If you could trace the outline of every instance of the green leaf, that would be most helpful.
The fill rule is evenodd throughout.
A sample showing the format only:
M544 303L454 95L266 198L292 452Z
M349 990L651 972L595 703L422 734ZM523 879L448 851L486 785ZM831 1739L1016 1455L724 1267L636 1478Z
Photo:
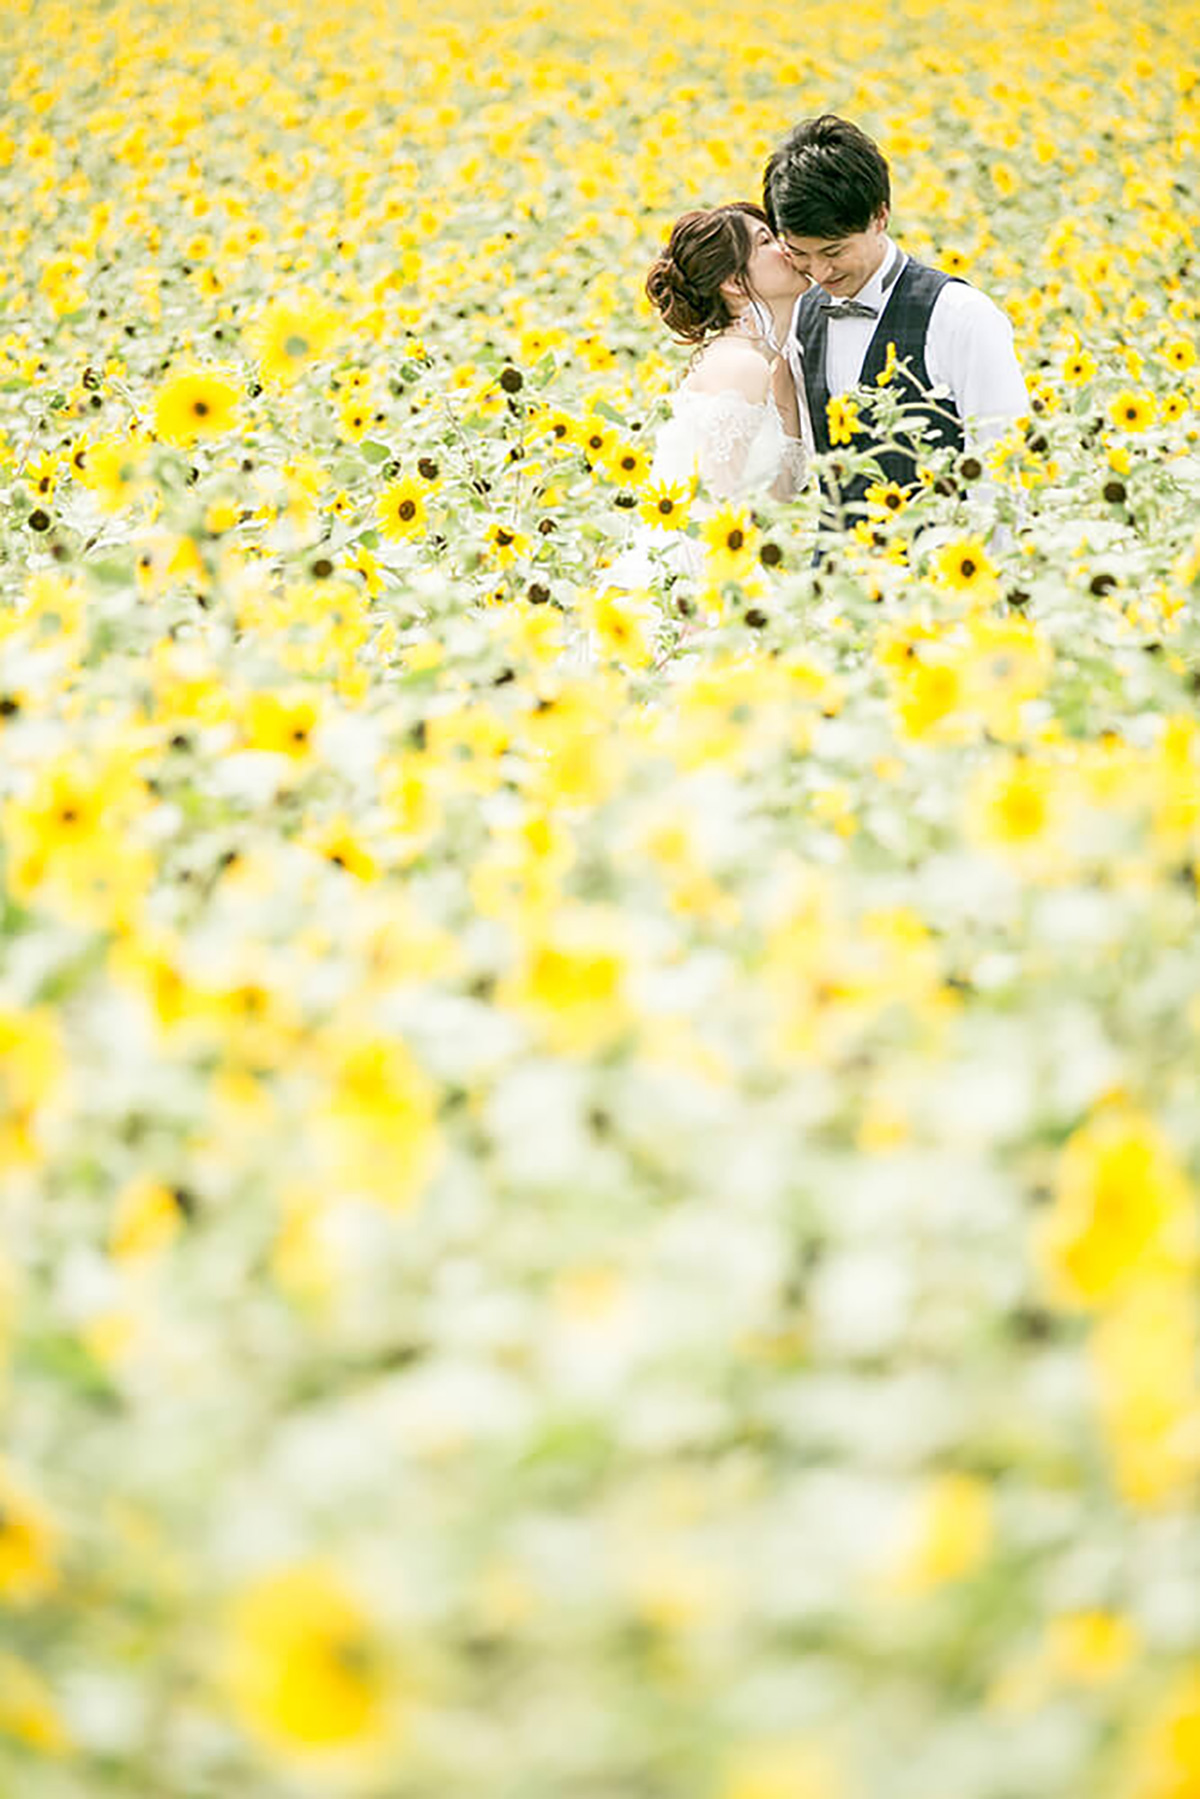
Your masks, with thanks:
M359 446L360 454L371 464L378 465L392 458L393 453L388 446L372 440L365 440Z
M600 398L593 402L593 411L611 422L624 428L628 425L625 417L608 403Z
M89 572L100 585L111 587L118 587L126 585L133 579L134 572L132 559L117 557L111 557L98 560L87 564Z
M93 1358L79 1339L71 1335L47 1331L35 1337L28 1338L21 1346L18 1365L23 1373L49 1379L60 1390L72 1391L83 1399L102 1404L112 1404L116 1398L116 1392L102 1365Z

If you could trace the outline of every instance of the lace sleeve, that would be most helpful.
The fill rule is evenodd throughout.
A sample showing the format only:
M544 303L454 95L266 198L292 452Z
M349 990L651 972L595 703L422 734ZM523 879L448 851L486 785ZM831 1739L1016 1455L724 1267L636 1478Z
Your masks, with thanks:
M781 499L792 499L804 489L808 475L808 455L806 446L802 440L783 436L779 475L772 489L774 496Z
M766 410L731 394L712 396L708 404L697 407L697 470L704 485L713 497L723 500L735 498L744 491L752 451L762 431Z
M733 391L711 394L683 392L677 396L674 415L661 435L655 470L657 479L686 480L696 473L711 497L729 501L757 487L768 487L779 471L778 421L765 404L754 404Z

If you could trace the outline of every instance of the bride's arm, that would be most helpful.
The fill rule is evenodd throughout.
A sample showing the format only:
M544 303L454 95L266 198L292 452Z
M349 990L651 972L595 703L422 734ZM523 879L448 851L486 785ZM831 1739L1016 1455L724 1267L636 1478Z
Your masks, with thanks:
M784 432L784 448L779 472L770 490L773 497L783 500L794 498L803 488L808 478L808 452L811 433L805 429L806 421L801 418L801 401L798 397L791 370L784 357L779 356L773 364L771 370L771 390Z
M770 372L770 385L785 433L789 438L800 439L802 435L796 390L791 371L786 359L781 355L774 360Z

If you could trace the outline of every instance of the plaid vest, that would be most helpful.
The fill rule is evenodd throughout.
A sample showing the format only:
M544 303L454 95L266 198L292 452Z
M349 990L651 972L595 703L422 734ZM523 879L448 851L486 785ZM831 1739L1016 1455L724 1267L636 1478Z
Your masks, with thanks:
M947 396L939 403L956 415L953 421L926 403L930 381L925 361L925 347L930 317L938 294L949 281L959 279L908 259L894 282L864 357L858 385L872 388L886 364L889 343L894 345L898 364L907 364L907 372L898 366L889 386L903 400L909 417L925 421L929 443L963 447L964 435L953 399ZM827 296L812 287L799 303L795 331L803 353L806 391L816 450L825 454L831 449L827 409L829 398L825 371L828 316L820 309ZM865 515L864 495L872 479L860 476L840 484L827 473L823 484L826 496L848 524ZM890 450L877 453L883 480L907 488L916 483L917 453L903 450ZM867 433L853 437L854 451L870 450L872 443L868 421Z

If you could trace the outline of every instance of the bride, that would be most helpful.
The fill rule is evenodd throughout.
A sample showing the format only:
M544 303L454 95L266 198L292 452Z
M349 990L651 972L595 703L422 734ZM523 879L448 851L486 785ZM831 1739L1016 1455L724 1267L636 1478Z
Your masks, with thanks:
M650 478L652 484L689 484L697 476L711 499L728 503L767 493L780 500L795 496L805 483L812 432L783 349L789 338L796 301L810 284L772 232L765 215L755 204L739 203L682 214L646 278L646 293L675 336L698 347L685 377L672 396L672 416L659 431ZM647 552L666 548L668 566L689 574L699 574L702 553L695 541L660 528L646 526L607 572L607 585L626 587L644 586L659 569Z

